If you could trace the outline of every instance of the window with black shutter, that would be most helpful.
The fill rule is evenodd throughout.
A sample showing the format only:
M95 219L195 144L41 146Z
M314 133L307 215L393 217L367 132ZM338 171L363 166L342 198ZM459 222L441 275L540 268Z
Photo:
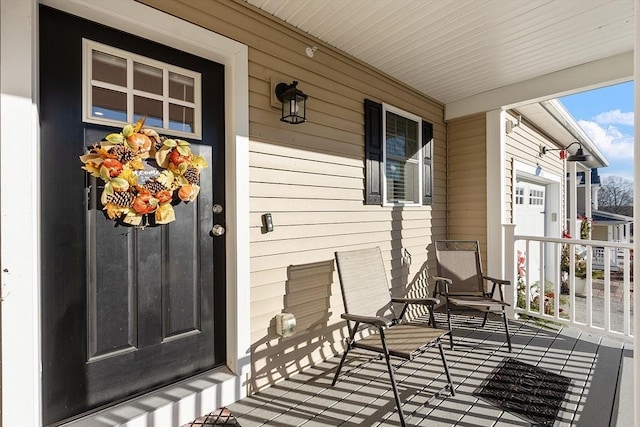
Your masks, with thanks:
M431 205L433 198L433 125L412 114L388 105L365 99L365 204L390 205Z

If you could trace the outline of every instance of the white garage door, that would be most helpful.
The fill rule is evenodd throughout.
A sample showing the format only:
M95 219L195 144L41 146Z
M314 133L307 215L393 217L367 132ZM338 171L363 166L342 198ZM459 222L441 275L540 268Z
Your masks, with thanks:
M545 194L546 186L528 181L520 181L516 183L515 196L515 212L516 234L520 235L541 236L545 236ZM531 241L527 252L524 242L518 242L517 248L525 254L529 271L529 283L533 284L540 279L540 245Z

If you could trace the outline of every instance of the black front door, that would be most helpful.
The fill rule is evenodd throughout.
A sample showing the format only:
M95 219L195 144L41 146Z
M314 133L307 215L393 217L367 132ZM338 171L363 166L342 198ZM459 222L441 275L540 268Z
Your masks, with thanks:
M40 72L42 259L43 402L44 424L52 424L120 401L225 363L225 256L224 237L213 237L211 231L214 224L224 225L224 210L214 213L214 204L224 205L224 69L222 65L41 6L40 11ZM200 192L197 200L175 206L176 222L142 229L120 225L106 217L101 205L99 180L89 178L79 159L89 146L121 128L83 123L82 112L83 38L198 73L202 76L202 139L190 139L192 151L206 158L209 165L200 175Z

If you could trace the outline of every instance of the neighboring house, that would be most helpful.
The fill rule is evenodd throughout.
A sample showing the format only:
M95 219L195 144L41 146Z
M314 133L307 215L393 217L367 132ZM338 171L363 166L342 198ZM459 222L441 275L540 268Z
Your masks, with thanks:
M462 114L446 120L445 104L241 2L188 2L152 0L119 2L46 0L42 2L13 0L2 2L2 190L3 296L2 313L2 411L5 425L53 424L68 419L84 425L114 424L177 425L277 382L342 351L345 334L339 284L333 261L335 251L380 245L394 295L430 296L435 264L430 245L435 239L480 239L489 273L504 274L502 225L511 221L523 225L538 206L544 206L544 234L561 232L563 168L556 155L540 156L540 145L562 147L575 139L571 126L557 126L554 102ZM196 202L177 205L175 223L141 229L114 225L102 212L100 183L87 178L79 158L92 144L143 116L164 135L185 139L210 164L200 175L200 194ZM294 126L281 122L281 103L273 92L278 84L294 82L308 95L307 123ZM297 332L287 339L276 334L275 321L280 313L291 313L297 318ZM527 191L531 213L517 210ZM264 225L269 216L273 230Z

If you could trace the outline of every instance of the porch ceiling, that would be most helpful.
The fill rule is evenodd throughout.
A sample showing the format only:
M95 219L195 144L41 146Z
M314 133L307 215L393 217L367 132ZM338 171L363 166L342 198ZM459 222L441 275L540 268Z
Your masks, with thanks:
M445 104L450 118L507 106L512 107L528 102L552 98L563 94L633 79L633 0L627 0L402 0L245 0L250 4L316 38L380 70L399 81Z

